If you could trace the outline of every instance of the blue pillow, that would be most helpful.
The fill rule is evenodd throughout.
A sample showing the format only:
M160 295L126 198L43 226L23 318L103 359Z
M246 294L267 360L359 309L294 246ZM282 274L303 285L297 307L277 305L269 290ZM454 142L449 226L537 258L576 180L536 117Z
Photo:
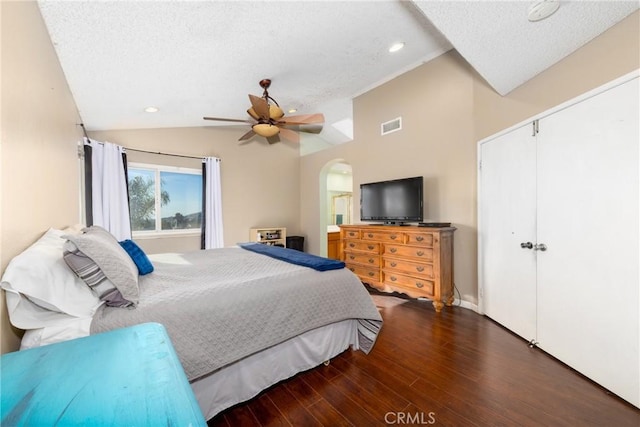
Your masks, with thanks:
M128 254L131 258L137 267L140 275L145 275L153 272L154 268L147 256L144 252L136 243L129 239L119 242L122 247Z

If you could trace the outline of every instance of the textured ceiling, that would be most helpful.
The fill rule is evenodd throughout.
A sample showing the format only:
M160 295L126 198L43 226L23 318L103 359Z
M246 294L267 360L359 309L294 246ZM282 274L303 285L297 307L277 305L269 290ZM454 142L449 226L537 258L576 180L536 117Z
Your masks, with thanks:
M449 50L453 45L482 76L501 94L505 94L570 53L638 8L638 2L562 2L558 12L546 20L534 24L527 21L525 12L533 2L337 1L40 1L39 6L85 126L91 130L219 125L201 118L207 116L245 119L249 105L247 94L261 95L260 79L273 79L270 94L284 109L297 108L299 113L323 112L326 117L325 129L316 137L333 144L351 139L351 100L358 95ZM406 42L405 48L393 54L386 51L396 41ZM146 106L157 106L160 112L152 114L143 112ZM247 129L238 129L239 137Z
M639 8L640 2L636 1L561 1L559 9L547 19L530 23L527 18L528 9L537 2L529 1L461 1L457 2L415 1L417 6L448 39L456 49L497 92L504 95L559 61Z

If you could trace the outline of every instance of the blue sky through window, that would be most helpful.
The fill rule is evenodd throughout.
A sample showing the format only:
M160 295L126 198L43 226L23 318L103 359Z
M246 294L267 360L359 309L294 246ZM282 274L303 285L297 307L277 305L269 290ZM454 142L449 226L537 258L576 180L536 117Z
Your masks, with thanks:
M166 205L162 207L162 217L174 216L177 212L185 216L191 214L201 212L202 208L202 177L199 175L161 171L161 191L167 191L170 197L170 202Z

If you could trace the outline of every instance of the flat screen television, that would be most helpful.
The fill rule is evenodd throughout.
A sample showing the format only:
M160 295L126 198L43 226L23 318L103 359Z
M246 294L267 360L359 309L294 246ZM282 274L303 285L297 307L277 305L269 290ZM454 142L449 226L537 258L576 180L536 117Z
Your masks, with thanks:
M378 221L390 225L401 225L405 222L423 222L423 176L360 184L360 221Z

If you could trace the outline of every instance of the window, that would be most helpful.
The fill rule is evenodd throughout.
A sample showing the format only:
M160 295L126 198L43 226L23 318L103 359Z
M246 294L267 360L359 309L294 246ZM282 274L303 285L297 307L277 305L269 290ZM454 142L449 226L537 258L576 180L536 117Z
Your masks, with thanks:
M128 182L130 202L130 213L132 230L135 235L153 234L158 233L166 234L177 233L197 233L201 232L202 214L202 178L200 170L156 165L130 163L128 169Z

